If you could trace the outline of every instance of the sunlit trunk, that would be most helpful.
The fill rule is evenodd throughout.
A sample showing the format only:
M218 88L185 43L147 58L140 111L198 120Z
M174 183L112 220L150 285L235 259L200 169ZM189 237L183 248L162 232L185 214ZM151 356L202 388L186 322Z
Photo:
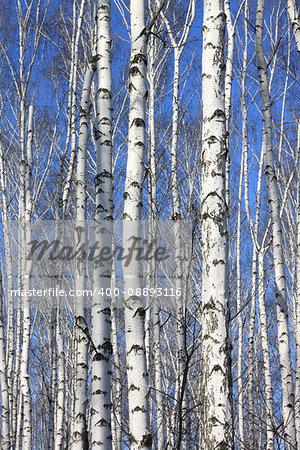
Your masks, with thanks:
M202 347L203 369L203 428L202 436L204 449L231 448L232 444L230 389L230 356L228 322L227 239L227 214L225 177L226 159L227 150L226 145L226 128L224 84L225 80L224 61L225 37L225 26L224 1L214 0L205 0L203 15L202 90L203 114L202 149L201 229L202 235Z

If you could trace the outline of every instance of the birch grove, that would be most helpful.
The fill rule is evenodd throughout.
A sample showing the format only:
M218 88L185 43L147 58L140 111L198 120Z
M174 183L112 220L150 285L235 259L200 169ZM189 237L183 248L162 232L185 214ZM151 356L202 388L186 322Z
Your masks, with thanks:
M265 151L265 172L267 180L270 213L272 224L272 234L274 266L276 289L278 340L282 383L282 410L287 446L292 448L296 446L294 410L294 398L292 380L290 352L290 346L288 328L288 314L285 295L286 289L285 283L284 264L281 238L282 232L279 211L279 202L278 198L272 144L272 132L271 103L269 96L268 81L263 49L263 27L264 1L258 1L257 7L256 24L256 56L260 79L262 106L263 104L263 127Z
M1 219L0 296L0 449L106 449L297 450L300 446L300 118L299 99L300 33L299 4L294 0L192 0L186 1L102 0L18 0L0 3L0 215Z

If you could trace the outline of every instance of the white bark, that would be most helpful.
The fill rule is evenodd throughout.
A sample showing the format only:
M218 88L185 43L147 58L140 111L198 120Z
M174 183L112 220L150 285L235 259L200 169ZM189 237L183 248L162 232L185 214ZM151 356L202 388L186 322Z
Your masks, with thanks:
M25 317L25 310L21 311L24 304L19 298L18 313L18 324L17 347L19 350L21 347L21 336L23 331L27 345L23 346L21 352L18 351L16 364L17 372L15 377L14 390L14 409L16 436L16 441L17 447L21 447L23 435L24 394L26 398L26 405L28 405L29 397L29 389L27 373L28 358L29 354L28 343L29 332L28 313L24 319L24 326L22 319L22 312ZM25 174L25 117L25 97L24 64L24 35L23 20L20 2L18 1L17 7L18 11L19 41L19 54L20 64L19 68L20 80L20 104L19 129L19 135L21 156L21 160L19 178L19 210L20 230L19 234L20 238L20 242L25 243L25 232L23 228L25 220L26 197ZM19 287L24 289L25 264L24 250L21 246L19 258ZM31 430L27 425L28 438L27 443L30 444L31 436ZM19 394L19 387L16 381L20 382L21 392ZM24 332L27 327L27 333Z
M298 51L300 52L300 19L297 8L295 0L287 0L288 10L289 16L291 21L295 39Z
M118 325L119 317L118 313L120 306L118 303L118 299L113 295L112 302L111 333L112 351L114 371L114 380L112 384L112 406L113 410L112 419L113 443L113 450L122 450L123 440L123 432L122 409L123 405L122 398L122 372L120 366L120 353L118 339L118 335L119 329ZM112 265L111 282L113 292L117 286L116 277L116 262L114 258ZM114 247L114 240L112 243L112 250Z
M183 51L188 38L190 29L193 23L195 15L195 0L190 0L187 13L182 31L181 37L176 41L172 28L163 11L162 12L162 16L166 24L168 33L174 53L173 64L173 81L172 104L172 128L171 151L171 187L173 203L173 218L180 219L180 204L178 184L178 151L177 147L179 132L179 109L180 99L179 95L180 73L180 62Z
M146 112L145 103L147 94L146 79L146 53L145 6L143 0L131 0L130 5L131 31L131 48L129 78L130 104L129 117L128 151L124 198L124 219L123 246L131 245L128 240L131 235L139 236L142 205L142 196L144 171L145 132ZM129 431L130 444L132 449L146 449L151 447L151 437L149 425L148 377L146 363L146 355L144 334L145 330L145 308L143 298L135 295L128 297L127 292L131 287L135 293L138 288L142 288L140 265L138 261L133 260L128 268L124 265L123 270L125 294L125 318L126 350L128 385Z
M295 389L295 416L296 436L298 448L300 448L300 172L298 169L298 199L297 212L296 237L297 249L296 262L297 284L296 299L295 330L296 352L296 366ZM298 152L300 149L300 124L298 121Z
M74 391L74 399L73 428L72 432L73 436L72 450L88 450L87 417L87 357L88 341L86 333L86 315L85 300L84 296L77 296L75 299L75 314L76 364L76 383ZM77 212L76 227L77 243L78 247L85 244L86 240L85 220L86 216L86 156L89 131L90 92L92 82L96 68L95 63L91 61L85 75L82 92L81 105L79 137L77 160L76 192ZM86 265L84 260L77 262L77 270L75 287L76 291L83 292L86 282Z
M61 327L59 313L59 308L57 308L56 333L57 357L57 394L55 416L56 420L55 421L54 450L63 450L64 446L65 428L65 362L64 347Z
M256 211L254 225L251 215L249 196L249 183L248 138L247 115L246 90L246 81L248 58L248 31L249 9L249 2L246 0L245 5L245 18L244 22L245 38L245 45L243 57L243 65L241 77L241 103L243 126L242 124L243 147L244 179L244 190L245 206L247 217L249 224L250 233L253 245L252 258L251 291L251 299L249 311L250 316L248 334L248 377L249 379L247 388L248 394L248 417L249 425L248 440L256 445L257 439L255 428L256 418L254 404L254 386L255 364L254 366L255 356L254 348L255 342L255 326L256 308L257 286L257 271L258 249L258 244L257 240L260 214L261 190L263 172L264 154L264 148L262 145L257 181Z
M265 171L268 188L269 206L272 225L272 235L274 266L276 289L276 302L277 316L278 338L278 348L280 360L282 389L282 411L284 432L287 448L296 448L295 416L294 403L293 383L291 367L287 301L286 298L286 281L285 274L282 241L282 230L279 209L279 201L277 187L277 180L274 165L274 161L272 143L272 127L271 104L268 83L268 77L267 68L264 55L263 46L264 6L264 0L258 0L257 4L256 25L256 59L259 72L261 96L263 111L263 119L264 135L266 150L266 167Z
M257 266L257 251L254 247L252 258L252 265L251 288L251 295L250 310L249 329L248 333L249 337L248 350L248 372L249 376L248 389L248 397L249 419L249 440L254 443L256 442L254 427L255 422L254 417L254 389L254 351L255 329L256 302L257 286L256 282Z
M76 32L73 28L73 34L71 54L72 55L69 87L69 125L65 153L68 149L70 138L71 140L71 149L66 181L63 191L62 205L64 214L66 213L68 199L70 191L76 157L76 113L77 81L79 49L79 43L81 32L83 18L84 14L85 0L81 0L80 8L77 21ZM75 21L76 11L75 0L73 7L74 8L73 27L75 28ZM62 165L65 155L63 155L61 163Z
M242 202L243 176L243 167L244 151L242 157L240 171L240 175L238 197L237 237L236 240L236 257L237 279L237 305L236 305L238 317L238 359L237 363L238 367L237 374L238 403L238 420L239 442L241 449L242 450L244 449L244 425L243 408L244 404L243 387L243 365L242 367L243 359L243 321L242 298L242 287L241 264L241 244Z
M10 424L10 415L9 396L9 392L7 372L6 353L5 342L5 338L3 318L3 291L2 278L2 274L0 271L0 374L1 396L1 448L4 450L9 450L11 447Z
M162 16L166 25L168 33L173 49L173 80L172 103L172 127L171 150L171 189L173 205L172 218L174 220L175 250L174 248L176 266L175 281L175 289L182 289L182 280L183 270L181 258L181 243L178 220L181 219L181 213L180 196L178 180L178 150L180 99L179 93L180 77L180 62L183 51L189 35L190 28L193 22L195 14L195 0L190 0L180 39L176 40L172 28L163 11ZM181 446L186 447L185 435L186 399L185 387L183 383L183 377L185 369L185 337L186 327L185 320L186 314L182 296L176 297L177 312L177 372L175 392L175 397L177 401L176 408L174 408L174 422L178 426L177 433L177 445L179 449Z
M54 437L55 429L55 414L56 396L57 366L58 358L56 341L57 317L57 311L54 305L51 309L50 336L50 346L49 351L51 360L50 369L49 392L48 396L49 400L49 423L48 427L49 431L48 448L49 450L53 450L55 441Z
M268 333L267 318L265 302L264 273L264 251L260 250L258 257L258 296L260 313L261 333L261 342L263 355L264 385L264 389L266 413L267 438L265 450L273 450L274 446L273 416L273 394L271 376L271 372L270 357L268 339Z
M100 247L112 248L112 231L111 226L113 217L112 168L112 100L111 49L110 24L110 12L111 4L110 0L98 0L96 13L97 33L97 65L98 83L96 129L95 138L97 145L97 174L95 179L96 195L96 221L100 223L96 232L96 238L99 243ZM110 261L106 262L95 263L94 272L94 286L97 292L92 301L92 340L94 349L93 353L92 366L91 423L92 439L91 448L104 448L108 450L112 448L111 415L111 369L112 348L111 339L111 299L107 293L111 285L111 276L112 266ZM107 221L107 227L105 227L104 221ZM99 293L101 288L104 294Z
M30 329L31 325L30 310L30 301L27 294L31 285L30 280L32 268L32 260L25 260L25 250L26 246L31 240L31 227L32 205L31 182L32 160L33 124L33 107L29 106L27 148L27 152L23 154L22 169L22 177L24 180L24 195L22 192L22 202L24 206L24 219L21 223L21 234L24 239L21 251L21 269L25 271L21 274L23 287L21 287L25 290L26 294L22 299L23 327L23 332L20 371L20 387L22 399L22 413L21 417L20 428L22 427L22 448L31 448L32 431L31 422L31 397L28 372L29 366Z
M232 82L233 72L234 47L235 45L235 27L232 22L231 15L230 5L229 0L224 0L224 9L226 16L226 25L228 37L227 42L226 68L225 79L225 112L226 120L227 142L227 148L229 144L229 131L231 111ZM229 191L230 173L230 155L228 150L226 157L226 203L229 209L229 201L230 195Z
M161 363L162 365L161 356L161 341L160 330L161 326L160 315L160 311L158 307L154 305L154 309L153 314L154 314L153 335L153 352L154 356L155 384L156 411L157 417L157 439L158 441L157 446L158 450L163 450L166 446L165 442L166 438L165 425L166 420L164 414L164 406L163 399L164 401L163 390L162 372Z
M156 146L155 123L155 96L156 92L155 85L155 54L157 50L155 43L155 38L150 40L149 63L149 71L148 75L149 79L149 166L150 170L149 177L149 200L150 210L149 215L150 227L152 234L150 239L155 239L155 226L157 202L157 193L156 184L157 180L156 165ZM165 446L165 419L163 413L163 394L161 358L160 337L160 309L158 305L154 304L153 308L153 351L154 373L155 400L156 402L156 417L151 419L156 421L157 446L158 450L164 450ZM151 270L152 287L156 287L156 268L155 263ZM152 347L150 342L149 347Z
M34 68L43 26L48 8L48 3L41 6L41 2L37 2L35 6L36 19L32 28L32 14L34 7L34 2L22 4L21 0L17 0L16 5L18 28L19 72L17 76L7 55L6 59L10 68L19 99L20 110L19 115L19 138L21 159L20 163L19 196L19 218L21 222L21 231L20 235L22 246L20 260L20 288L27 290L30 286L31 261L25 261L25 247L31 240L30 222L32 211L31 177L32 155L32 142L33 136L32 129L33 107L29 106L28 121L27 152L26 151L26 103L29 83ZM13 405L13 421L17 418L18 425L13 430L13 441L16 435L22 448L30 448L32 442L31 406L28 367L30 336L30 305L29 300L25 295L20 303L17 315L18 325L16 348L19 350L21 335L23 329L21 354L18 350L15 370L14 394L15 398L19 397L19 405L16 400ZM20 380L20 386L16 383Z
M227 211L225 185L226 141L226 127L224 81L225 76L224 69L225 25L224 1L214 0L204 0L203 32L202 77L203 124L202 139L202 187L201 191L202 271L202 340L203 374L203 417L204 421L202 437L204 449L211 450L218 448L231 448L232 444L231 427L230 382L230 366L228 320L227 252Z
M112 342L113 350L114 374L114 382L112 386L113 398L113 415L112 419L113 439L113 450L122 450L122 384L122 380L121 375L119 354L118 341L118 329L117 325L118 319L117 312L118 310L117 305L114 305L112 313Z
M2 145L0 145L0 175L2 210L2 222L4 238L4 243L6 267L7 284L8 294L8 313L6 355L6 376L4 370L3 376L7 378L7 384L9 405L9 409L8 413L3 411L4 417L2 417L2 436L3 434L2 443L8 442L6 435L7 431L6 426L10 434L11 425L13 422L13 380L14 348L14 306L11 291L13 287L13 278L12 257L9 233L8 225L7 198L6 185L7 179ZM5 385L5 379L4 381L4 387Z

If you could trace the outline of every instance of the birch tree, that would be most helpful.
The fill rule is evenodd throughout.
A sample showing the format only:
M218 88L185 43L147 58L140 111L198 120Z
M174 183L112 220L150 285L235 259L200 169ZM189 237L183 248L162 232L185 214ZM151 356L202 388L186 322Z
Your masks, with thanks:
M73 438L72 448L77 449L88 449L87 414L87 391L88 347L88 339L86 333L87 324L86 321L86 308L84 294L76 296L75 313L76 355L76 383L74 387ZM86 243L86 231L85 227L86 211L86 159L89 124L90 100L91 85L96 69L95 61L92 59L87 69L82 90L80 122L79 137L77 160L77 171L76 186L77 202L76 233L78 241L75 243L79 248ZM78 271L76 274L76 292L84 292L86 284L86 263L84 259L78 261Z
M299 206L298 204L297 221L297 246L298 251L297 256L297 289L296 312L296 329L297 363L296 371L295 394L295 419L296 435L297 445L300 446L300 363L300 348L299 343L300 329L299 296L300 294L299 271ZM288 0L288 11L294 34L295 42L296 40L297 49L300 53L300 22L299 18L298 9L295 0ZM298 149L299 147L299 122L298 124ZM298 199L299 197L299 190L298 192Z
M289 16L291 21L295 39L298 51L300 51L300 22L297 5L295 0L287 0L288 10Z
M271 378L271 374L270 357L268 340L266 307L265 306L265 299L264 276L264 250L260 250L258 258L258 271L259 275L258 286L258 293L260 313L261 329L261 334L263 354L263 358L265 382L265 392L267 420L267 436L266 449L272 450L274 447L274 436L272 418L273 420L273 394Z
M155 120L155 106L157 79L157 72L156 67L158 47L157 39L153 36L149 36L148 45L148 63L149 67L148 71L149 85L149 129L148 133L149 139L149 178L148 182L149 188L149 225L151 232L152 239L155 239L155 231L156 227L155 222L157 215L157 192L156 185L157 181L156 160L156 149ZM156 411L156 419L152 411L152 421L156 422L157 445L158 450L162 450L165 446L165 420L163 412L163 387L162 378L161 355L161 343L160 345L161 336L160 307L155 303L153 306L153 354L154 376L155 397ZM151 266L152 276L152 282L151 286L155 287L157 284L155 263ZM151 324L151 303L149 306L150 326ZM151 348L150 332L149 334L149 342Z
M96 238L101 247L112 248L112 238L111 221L113 217L112 172L112 83L111 66L110 1L98 1L96 14L97 34L97 64L98 88L96 126L95 138L97 145L97 174L95 179L96 193ZM99 261L95 267L94 276L94 284L97 294L93 297L92 314L92 340L95 347L92 364L92 413L91 417L92 437L92 448L101 448L110 449L112 444L111 419L111 374L112 370L111 359L112 355L111 332L111 299L108 294L111 284L111 262ZM106 228L104 221L108 223Z
M124 198L124 211L123 215L125 230L123 236L124 248L129 244L128 238L133 235L138 237L141 217L144 170L146 111L146 98L147 94L146 77L146 43L145 6L143 0L131 0L130 7L131 45L129 77L129 90L130 98L128 144L128 149ZM125 296L125 323L128 388L129 426L129 438L132 449L145 449L151 447L151 439L149 419L148 379L147 372L145 344L144 336L145 308L143 299L135 294L128 297L127 293L132 289L134 293L141 287L141 273L138 261L133 260L128 268L124 265L123 269Z
M281 221L279 213L279 203L277 185L277 180L274 165L274 160L272 142L272 123L271 102L268 84L268 76L263 47L263 42L264 0L258 0L257 4L256 23L256 57L260 80L260 84L263 118L263 129L266 148L266 166L265 173L267 181L270 213L272 224L273 252L276 289L277 324L278 330L278 344L281 370L282 388L282 412L284 427L284 431L287 448L296 448L295 422L293 385L290 354L289 330L288 321L288 310L286 296L286 283L283 254L282 241L282 232Z
M1 373L1 385L3 386L2 401L2 445L4 449L8 449L11 443L10 426L10 416L13 410L13 397L12 389L13 381L12 366L14 359L14 351L13 347L14 341L13 318L13 301L11 295L9 295L8 300L7 312L8 316L7 334L6 347L5 344L5 334L3 317L4 315L4 295L2 282L3 282L1 277L2 312L1 325L2 323L2 346L1 350L2 354ZM13 274L11 249L8 226L7 203L7 196L6 187L7 179L2 145L0 145L0 172L2 203L2 216L4 236L4 241L6 261L6 266L8 282L8 289L11 290L13 286Z
M299 251L299 90L299 18L297 1L259 2L254 22L256 1L206 0L202 3L175 1L71 0L17 0L13 6L2 2L0 40L0 183L1 205L0 312L1 448L114 448L184 448L295 449L300 442ZM183 216L192 222L189 275L178 304L165 308L157 292L162 288L155 260L145 264L135 261L123 267L125 299L120 284L121 263L96 260L89 266L79 260L74 285L67 279L51 280L49 287L78 289L74 311L60 304L60 297L41 299L42 308L33 308L29 288L36 288L33 276L39 267L25 260L26 245L34 235L24 221L35 225L38 220L60 220L76 217L78 244L90 245L85 224L86 219L95 218L93 239L114 252L114 219L120 220L123 213L124 251L131 236L142 236L141 219L147 218L152 238L159 230L154 221L167 218L179 230ZM89 289L90 279L95 290L90 310L79 290ZM171 244L175 261L181 263L181 237ZM127 294L145 287L155 289L153 298ZM16 258L15 237L22 245L20 259ZM20 219L19 237L13 232L15 219ZM203 36L203 52L198 51Z
M58 450L62 448L65 441L65 417L67 412L64 405L66 393L65 378L65 359L63 341L61 325L61 319L59 315L59 309L56 309L57 315L56 337L57 353L57 400L55 404L55 425L54 444L54 448Z
M225 194L226 132L224 77L225 19L223 0L204 1L203 22L202 78L203 125L202 136L202 179L201 202L202 262L202 347L203 369L203 448L209 449L222 448L231 448L232 444L230 393L230 366L228 320L227 252L227 232L226 228L227 208Z
M300 183L299 170L298 172L298 195L297 202L298 200L297 208L296 239L297 246L296 261L297 282L296 299L296 311L295 328L296 346L297 354L296 365L295 388L295 418L296 434L297 444L299 447L300 441L300 339L299 341L300 333ZM298 152L300 147L300 125L299 121L297 125L298 131Z
M25 255L21 248L21 264L24 269L23 280L23 288L26 294L23 300L22 309L23 307L23 332L22 349L20 371L20 381L22 397L21 415L19 425L23 429L22 444L25 448L31 448L31 397L29 381L29 357L30 335L31 320L30 315L30 301L27 293L30 288L30 280L32 268L32 261L25 259ZM20 187L25 192L21 194L21 201L23 201L22 210L24 211L23 224L21 221L21 235L24 239L25 246L31 242L31 232L32 202L31 183L32 161L33 121L33 106L29 106L28 129L27 153L22 155L22 161L21 182L25 185ZM22 260L24 257L24 263Z
M83 15L84 17L85 0L81 0L77 21L76 20L76 9L77 11L76 1L73 2L73 24L71 50L71 61L69 85L68 100L68 128L64 153L61 158L61 165L63 165L70 142L71 143L70 156L66 179L63 190L62 199L63 212L66 213L68 199L71 187L75 162L76 160L76 108L77 87L78 75L79 43L82 29Z
M4 301L2 281L2 272L0 278L1 311L0 326L0 362L1 368L0 372L1 394L1 400L2 404L1 411L2 422L1 437L1 446L3 450L7 450L11 448L11 439L9 426L10 424L9 416L10 412L9 403L9 393L7 373L6 355L5 342L5 338L3 318L3 306Z

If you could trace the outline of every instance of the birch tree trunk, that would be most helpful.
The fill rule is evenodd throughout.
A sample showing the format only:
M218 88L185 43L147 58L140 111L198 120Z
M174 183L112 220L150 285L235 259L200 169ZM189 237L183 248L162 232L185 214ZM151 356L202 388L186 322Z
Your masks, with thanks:
M289 16L291 21L295 39L298 51L300 52L300 20L299 15L297 10L296 1L294 0L287 0L288 10Z
M230 5L229 0L224 0L224 9L226 16L226 25L228 37L227 42L226 68L225 77L225 112L226 120L227 142L227 147L229 147L229 133L231 110L232 85L233 69L234 56L235 38L235 27L232 22ZM230 203L230 193L229 189L230 179L230 155L228 150L226 157L226 202L229 209ZM229 223L227 226L229 231ZM229 221L229 214L228 219Z
M157 205L157 193L156 184L157 180L156 165L156 147L155 124L155 96L156 92L155 85L155 60L157 48L154 37L150 40L149 63L149 71L148 75L149 79L149 166L150 170L149 177L149 202L150 206L149 219L150 223L149 225L152 234L151 239L155 239L155 231L156 227L155 222L157 215L156 211ZM161 329L160 316L160 309L154 300L153 311L153 361L156 410L156 417L151 419L156 422L157 446L158 450L164 450L165 446L165 420L163 412L163 390L161 369L160 327ZM156 267L151 268L152 287L156 287L157 280L156 273ZM153 264L156 264L154 260Z
M243 320L242 297L242 288L241 265L241 244L242 202L243 176L243 165L244 153L243 151L241 163L238 198L237 227L236 250L237 290L236 294L237 298L238 331L238 359L237 364L238 368L237 375L238 405L238 427L239 441L241 449L242 450L244 449L244 426L243 407L244 403L243 392L243 369L242 365L243 361Z
M80 8L76 25L76 2L74 0L73 9L73 34L71 50L71 66L69 86L69 106L69 122L68 133L66 143L65 153L67 152L70 139L71 141L71 146L70 159L67 172L67 176L62 197L63 209L64 215L66 212L68 199L70 191L76 157L76 106L78 70L79 44L83 19L84 15L85 0L81 0ZM63 154L61 163L62 165L65 158L65 154Z
M32 262L25 259L25 250L31 239L30 223L33 209L31 169L32 171L33 107L29 105L28 116L27 143L26 149L26 104L30 80L36 64L36 59L42 34L42 29L48 9L47 2L42 6L40 1L36 2L23 2L16 0L16 11L18 31L18 71L13 69L14 64L5 52L7 62L10 69L19 101L19 118L18 122L20 151L19 188L19 214L22 243L20 262L20 287L26 291L30 288L30 281ZM16 357L14 383L13 424L12 440L25 448L31 448L32 440L31 405L29 375L29 364L30 330L31 326L29 298L27 294L20 300L17 315L17 328ZM34 12L36 20L32 20Z
M96 131L95 138L97 145L97 174L95 179L96 195L96 238L99 243L100 248L106 247L112 249L112 232L111 227L113 216L112 171L112 100L111 51L110 22L110 0L98 0L96 13L97 33L97 67L98 81ZM91 425L92 437L91 448L104 448L108 450L112 448L111 415L112 402L111 397L111 361L112 355L111 332L111 298L108 293L111 286L111 279L112 265L111 261L100 261L95 264L94 271L94 284L96 293L93 297L92 312L92 338L94 349L92 364Z
M277 324L278 332L278 348L280 360L282 391L282 410L284 433L287 449L296 448L295 418L293 384L290 355L290 346L288 320L288 310L286 296L286 279L285 274L282 241L282 230L279 209L279 202L272 144L272 127L271 104L268 83L268 79L267 66L265 60L263 46L264 10L265 4L264 0L258 0L257 4L256 23L256 57L260 80L260 88L263 111L263 128L266 150L266 166L265 173L267 181L270 214L272 225L272 236L276 293Z
M273 420L273 394L271 376L270 355L269 351L268 336L267 317L265 303L264 273L264 250L260 250L258 258L258 296L260 313L261 331L261 336L263 356L264 382L264 388L266 412L267 439L266 444L266 450L272 450L274 447L274 436L272 420Z
M2 273L0 272L0 335L0 372L1 394L1 448L4 450L8 450L11 448L10 425L10 417L9 394L6 357L5 338L3 318L3 299L4 301L3 294Z
M21 221L21 232L24 239L22 243L21 256L21 267L24 271L22 275L23 283L23 288L25 292L23 299L22 309L23 315L23 333L20 370L20 379L22 402L22 410L20 424L20 430L22 427L22 448L31 448L32 427L31 420L31 396L29 380L29 357L31 320L30 315L30 301L28 294L31 284L32 260L26 260L26 245L31 242L31 227L32 205L31 183L32 161L33 124L33 108L31 104L29 108L27 147L27 151L22 156L22 177L24 180L24 199L21 200L24 202L24 221Z
M174 220L175 249L176 273L174 274L176 290L182 290L182 280L183 270L181 256L181 243L178 220L181 219L181 212L180 197L178 177L178 150L179 124L180 100L179 92L180 78L180 61L195 15L195 0L190 0L180 39L176 40L171 26L164 13L161 13L166 25L173 50L174 57L173 68L172 114L171 160L171 187L173 206L172 220ZM185 435L186 403L186 396L185 387L183 381L185 358L186 311L183 302L183 296L180 296L176 298L177 312L177 372L175 392L176 404L173 421L178 428L177 435L177 448L186 447Z
M14 385L15 389L14 397L19 401L15 400L16 430L16 443L19 448L25 443L30 446L31 442L31 434L29 414L30 408L28 369L29 345L28 339L30 335L30 323L29 308L27 307L28 297L23 299L19 298L18 327L18 340L19 348L21 348L21 337L23 331L23 340L25 345L22 346L22 350L18 354L18 359L16 364L17 372L15 379L19 376L20 386L20 394L16 381ZM24 64L24 55L25 51L24 46L24 38L25 30L22 11L20 2L19 0L17 5L18 17L19 39L19 65L20 87L20 103L19 126L19 134L21 157L19 180L20 191L19 198L20 242L21 242L19 260L19 287L25 290L25 272L26 268L25 257L25 249L23 246L26 241L25 219L26 201L26 184L25 179L26 163L25 140L25 87ZM25 413L27 423L25 435L25 442L22 441L24 429L24 415Z
M202 177L201 200L202 264L202 347L203 369L203 414L202 447L206 450L232 448L230 385L230 356L228 322L227 249L227 214L225 177L226 155L226 129L224 79L225 75L224 69L225 27L224 1L216 0L204 0L203 31L202 80L203 123L202 140Z
M77 450L88 450L87 415L87 373L88 354L87 356L88 345L86 331L87 326L86 321L86 311L84 295L76 295L75 302L75 317L76 361L76 383L74 391L73 436L72 449ZM85 244L86 240L85 220L86 216L86 156L88 139L91 85L96 69L95 63L91 61L86 72L82 92L80 122L78 150L76 187L77 216L76 225L77 244L78 248ZM77 292L83 292L86 284L86 263L84 259L77 261L77 270L75 288Z
M297 234L296 239L297 245L296 266L297 280L296 303L296 319L295 329L296 351L296 366L295 389L295 416L296 436L298 448L300 448L300 171L298 168L298 194L297 217L296 232ZM298 152L300 149L300 122L298 122Z
M4 379L2 384L5 390L5 376L7 380L8 397L9 403L8 407L9 409L7 413L5 410L5 400L2 409L2 440L4 448L10 448L5 446L10 445L11 434L13 421L13 373L14 355L15 351L14 346L14 301L11 294L13 286L13 278L12 257L10 241L8 225L7 200L6 184L7 180L3 150L2 145L0 145L0 178L1 186L2 216L2 220L4 239L4 243L6 267L7 284L8 294L8 299L7 336L5 369L2 365L2 375Z
M141 220L144 167L146 109L145 105L147 93L146 78L146 50L145 9L144 0L130 0L131 45L129 80L130 103L129 118L128 151L124 198L124 211L123 216L124 220L123 243L125 249L130 245L129 236L140 237L140 225L139 220ZM132 450L151 448L152 437L149 428L149 405L148 378L146 360L145 335L145 305L142 297L135 294L139 288L143 288L139 261L132 260L129 267L123 266L125 297L125 323L128 390L129 424L129 437ZM128 295L129 289L133 290L134 295Z
M114 382L112 386L113 398L113 420L112 427L114 436L113 441L113 450L122 450L122 387L121 383L122 383L119 354L118 341L118 329L117 324L118 320L117 317L118 305L114 304L112 312L112 338L113 354L114 372L115 370Z
M57 382L57 364L58 360L57 345L56 339L57 335L56 331L57 327L57 311L53 304L51 311L50 336L50 347L49 349L51 365L50 366L50 378L49 383L50 387L48 396L49 400L49 420L48 431L49 435L48 444L48 449L53 450L54 446L55 420L55 409L57 394L56 390Z
M254 378L255 372L254 368L255 354L254 350L255 338L256 305L257 289L257 276L258 244L257 240L258 236L260 212L261 192L261 188L263 172L264 154L264 145L261 151L257 181L256 210L255 215L255 223L253 224L250 205L249 194L249 169L248 146L247 106L246 99L246 82L248 59L248 48L249 8L249 2L246 0L244 7L244 39L245 45L243 55L243 64L241 76L241 98L242 120L243 151L244 177L244 192L245 206L247 217L249 224L249 229L253 245L252 255L251 284L251 298L249 311L248 344L248 371L248 384L247 388L248 394L248 409L247 420L249 424L248 438L247 442L251 442L255 446L258 438L255 433L255 423L254 392Z
M63 341L62 333L59 314L59 308L57 308L56 333L57 357L57 395L55 416L56 418L55 425L54 448L56 450L61 450L64 448L65 426L65 409L64 405L65 401L65 359Z

